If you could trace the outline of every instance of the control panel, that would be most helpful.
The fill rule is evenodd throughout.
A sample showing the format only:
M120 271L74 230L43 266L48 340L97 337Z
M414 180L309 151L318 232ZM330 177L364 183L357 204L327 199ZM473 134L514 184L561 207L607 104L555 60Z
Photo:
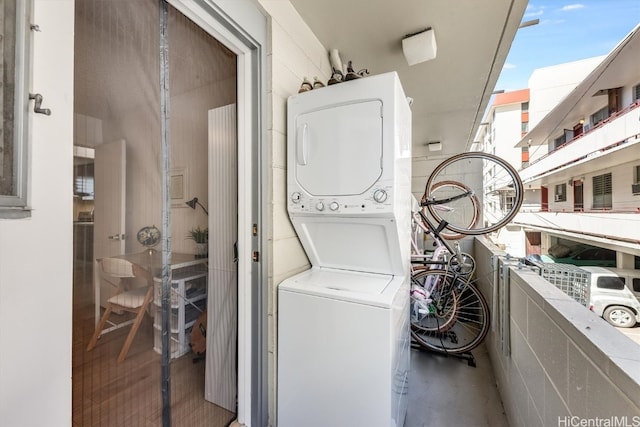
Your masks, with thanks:
M377 214L385 212L391 212L393 208L392 186L377 186L360 195L335 197L329 196L312 196L303 191L295 190L289 194L288 209L290 213L327 214L361 214L365 213Z

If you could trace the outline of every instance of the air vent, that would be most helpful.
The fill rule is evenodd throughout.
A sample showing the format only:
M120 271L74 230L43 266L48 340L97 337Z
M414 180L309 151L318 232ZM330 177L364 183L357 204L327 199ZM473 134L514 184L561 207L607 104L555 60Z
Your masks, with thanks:
M632 194L635 195L640 195L640 183L636 183L638 184L632 184Z

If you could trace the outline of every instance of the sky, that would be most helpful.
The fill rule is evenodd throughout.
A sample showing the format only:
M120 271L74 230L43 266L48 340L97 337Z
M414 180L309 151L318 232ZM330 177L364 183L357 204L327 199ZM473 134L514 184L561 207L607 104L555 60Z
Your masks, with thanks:
M495 89L509 91L527 88L529 78L535 69L608 54L624 37L640 23L640 0L530 0L521 22L538 19L540 24L519 29L513 42Z

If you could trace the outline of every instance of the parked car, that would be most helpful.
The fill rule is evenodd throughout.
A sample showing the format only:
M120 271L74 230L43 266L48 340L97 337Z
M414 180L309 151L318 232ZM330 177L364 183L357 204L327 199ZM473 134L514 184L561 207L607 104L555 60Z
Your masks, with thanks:
M589 309L614 326L628 328L640 323L640 271L636 270L603 268L586 266L580 268L590 273L589 302Z
M532 262L534 265L538 263L553 263L554 261L550 256L542 254L531 254L526 257L526 260Z
M616 267L616 252L613 250L591 246L583 245L577 245L569 247L565 245L557 244L548 249L548 257L552 262L576 265L577 266L589 266Z

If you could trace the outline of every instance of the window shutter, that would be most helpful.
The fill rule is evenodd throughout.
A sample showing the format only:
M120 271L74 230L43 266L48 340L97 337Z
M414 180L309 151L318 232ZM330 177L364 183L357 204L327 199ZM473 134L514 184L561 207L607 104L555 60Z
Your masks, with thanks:
M603 209L612 208L612 173L607 174L600 175L598 176L594 176L592 180L593 184L593 207Z

